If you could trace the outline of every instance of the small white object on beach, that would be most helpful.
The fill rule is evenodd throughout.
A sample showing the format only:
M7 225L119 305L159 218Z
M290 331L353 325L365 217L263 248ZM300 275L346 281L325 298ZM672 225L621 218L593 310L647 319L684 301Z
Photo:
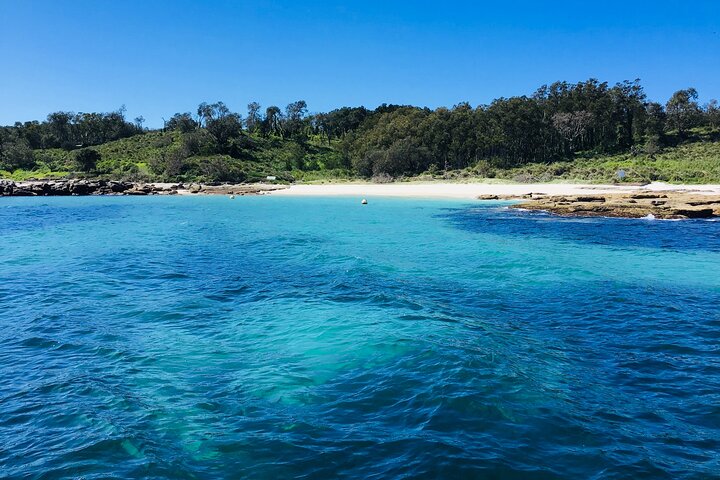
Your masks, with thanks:
M361 203L362 205L366 205L368 203L366 199L362 199Z

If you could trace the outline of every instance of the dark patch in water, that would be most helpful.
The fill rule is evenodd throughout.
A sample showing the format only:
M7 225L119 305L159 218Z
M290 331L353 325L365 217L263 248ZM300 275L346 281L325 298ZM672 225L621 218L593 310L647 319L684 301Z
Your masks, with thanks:
M571 241L604 246L656 248L676 250L694 250L720 252L720 222L701 220L670 221L639 219L562 217L542 212L529 212L493 206L450 209L440 216L459 228L473 232L499 235L507 237L543 237L566 241Z

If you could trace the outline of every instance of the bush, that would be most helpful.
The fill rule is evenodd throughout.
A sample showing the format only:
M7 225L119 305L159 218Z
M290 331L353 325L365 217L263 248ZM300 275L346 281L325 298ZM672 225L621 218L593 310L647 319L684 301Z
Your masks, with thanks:
M662 149L660 136L655 135L650 137L649 137L644 147L644 153L651 156L655 155L660 153Z
M205 158L199 161L199 167L203 176L207 181L214 182L243 182L248 178L247 174L241 167L237 161L228 156L213 156L215 157Z
M378 175L382 173L386 173L395 176L410 174L418 170L423 171L429 166L431 157L427 149L419 144L416 139L405 138L392 144L384 156L376 160L373 165L373 174Z
M372 182L382 184L389 183L393 182L393 177L386 173L381 173L372 177Z
M205 130L198 130L185 134L183 138L183 147L187 152L187 156L200 155L211 155L218 152L218 146L216 138Z
M473 169L474 173L481 177L490 178L494 178L496 174L495 170L487 160L480 160Z
M75 161L77 168L81 171L86 172L90 172L95 170L98 162L101 160L101 156L99 152L93 149L86 148L81 150L77 151L75 155Z
M19 169L30 169L35 166L35 162L33 152L27 142L19 139L19 140L13 142L5 143L0 151L0 168L12 171Z
M353 166L360 176L368 178L373 175L374 165L383 161L386 155L383 151L376 150L369 151L363 156L353 161Z

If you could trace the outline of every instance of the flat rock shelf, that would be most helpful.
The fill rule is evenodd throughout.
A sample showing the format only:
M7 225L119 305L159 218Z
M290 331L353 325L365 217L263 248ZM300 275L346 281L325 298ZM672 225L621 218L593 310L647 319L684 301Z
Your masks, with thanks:
M642 192L570 196L548 196L540 194L530 194L522 197L522 202L512 205L511 208L546 211L563 216L592 216L634 218L654 217L660 219L673 219L706 218L720 217L720 196L685 192ZM516 197L502 197L507 199Z

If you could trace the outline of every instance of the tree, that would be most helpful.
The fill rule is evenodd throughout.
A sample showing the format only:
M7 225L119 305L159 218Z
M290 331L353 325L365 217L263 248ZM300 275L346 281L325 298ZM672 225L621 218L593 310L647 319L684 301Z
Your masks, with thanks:
M228 108L223 102L219 101L218 102L211 104L204 102L199 105L197 109L198 123L200 127L206 126L209 121L220 119L230 114L230 110Z
M282 135L282 114L280 109L276 106L271 106L266 109L264 125L263 126L264 133L267 137L267 134Z
M257 130L261 122L260 113L259 113L261 108L260 104L256 102L252 102L247 105L248 115L246 119L246 126L248 131L252 133Z
M711 128L715 129L720 126L720 108L718 105L718 100L713 99L708 102L705 108L705 112L706 122Z
M196 113L197 113L197 124L202 128L206 119L210 117L212 113L212 109L206 102L202 102L202 103L198 105Z
M90 172L95 170L98 162L101 160L101 155L97 150L85 148L77 151L75 157L75 161L77 166L80 171L86 172Z
M306 136L304 119L307 112L307 106L304 99L288 104L286 108L285 120L282 135L293 138L298 141L303 142L306 140Z
M668 101L666 105L666 110L668 123L672 129L675 129L680 137L684 137L688 129L696 125L701 112L697 102L698 94L694 88L689 88L684 90L680 90L674 93Z
M655 102L651 102L646 105L647 117L645 127L645 133L649 136L655 136L662 137L667 119L666 114L662 105Z
M593 116L590 112L584 111L579 111L568 113L556 113L553 117L553 125L563 138L569 142L570 151L574 153L577 140L582 138L593 120Z
M55 112L48 115L47 118L48 132L50 136L50 142L53 147L72 148L74 145L72 131L72 125L75 115L71 112Z
M235 113L233 113L214 119L208 120L206 127L207 131L215 137L223 153L228 153L227 148L231 140L240 136L244 135L242 129L242 121L240 115Z
M194 131L198 127L198 123L193 119L189 111L185 113L178 113L174 114L166 124L166 128L173 130L178 130L183 133L188 133Z
M18 169L32 169L35 165L33 152L27 141L17 136L17 134L11 134L6 137L0 135L0 169L11 171Z
M298 100L300 101L293 102L287 105L286 110L286 117L288 121L298 121L302 119L306 115L307 111L307 103L303 100Z

